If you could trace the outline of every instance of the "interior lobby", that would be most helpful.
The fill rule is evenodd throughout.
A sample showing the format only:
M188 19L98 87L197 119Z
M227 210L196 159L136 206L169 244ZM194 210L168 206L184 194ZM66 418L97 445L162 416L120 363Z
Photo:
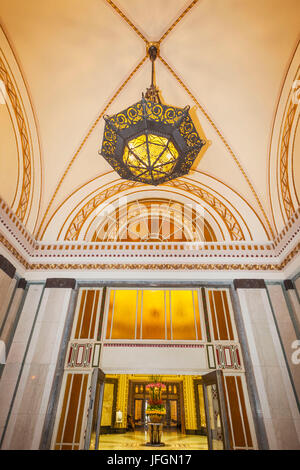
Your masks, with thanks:
M300 440L300 84L300 0L134 0L0 0L0 450L196 450L300 450Z

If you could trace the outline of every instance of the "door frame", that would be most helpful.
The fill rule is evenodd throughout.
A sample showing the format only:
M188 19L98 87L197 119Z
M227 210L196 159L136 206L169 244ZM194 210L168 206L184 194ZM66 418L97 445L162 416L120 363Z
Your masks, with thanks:
M218 369L203 375L201 380L203 387L204 400L205 406L206 422L208 443L209 449L213 450L211 434L210 419L208 404L207 389L205 388L209 385L216 385L218 394L218 399L220 414L221 421L221 425L223 437L224 450L228 450L231 449L229 436L228 419L223 384L223 372Z

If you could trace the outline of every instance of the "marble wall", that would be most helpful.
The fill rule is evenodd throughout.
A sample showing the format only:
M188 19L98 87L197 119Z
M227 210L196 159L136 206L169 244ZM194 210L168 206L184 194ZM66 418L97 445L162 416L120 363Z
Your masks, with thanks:
M1 426L3 435L2 440L2 449L38 449L39 447L57 361L65 322L71 295L71 288L46 288L42 285L33 285L29 288L20 319L0 384L0 395L5 398L5 403L1 401Z
M14 267L1 256L0 261L0 318L1 338L10 347L0 381L0 448L5 449L38 449L40 444L64 330L70 305L72 290L75 286L75 281L70 279L50 280L34 283L17 285ZM259 402L259 409L265 426L269 447L273 449L300 449L300 421L299 408L300 382L299 365L293 362L291 344L296 341L300 323L299 298L290 284L274 283L264 283L264 281L239 280L235 285L240 307L241 320L243 324ZM145 372L145 363L148 373L156 373L149 365L155 357L155 363L160 365L160 372L169 371L171 363L175 373L192 374L207 366L207 360L204 348L198 348L196 352L188 348L179 348L170 355L167 348L136 348L112 347L108 345L102 351L101 366L108 373L124 372L123 362L126 358L127 373ZM294 281L294 285L300 292L300 277Z
M0 339L5 342L2 336L3 329L5 325L6 321L8 308L10 304L17 282L15 275L16 270L12 264L1 255L0 256L0 329L1 335Z
M279 287L268 286L270 296L273 300L279 326L278 330L275 323L267 289L263 287L254 288L246 285L237 289L238 295L251 358L262 414L270 449L300 449L300 416L292 384L288 371L281 340L279 329L282 333L283 341L288 345L294 335L282 293Z
M24 304L22 312L13 340L7 359L5 367L1 378L0 385L0 438L2 441L6 430L14 398L14 394L21 374L28 344L35 316L36 315L43 289L43 284L38 285L31 285L28 290L27 296Z

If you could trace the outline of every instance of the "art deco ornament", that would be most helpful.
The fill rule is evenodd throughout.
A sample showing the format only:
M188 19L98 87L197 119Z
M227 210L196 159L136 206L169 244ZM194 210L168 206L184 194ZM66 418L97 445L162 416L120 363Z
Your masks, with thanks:
M154 84L154 64L157 54L157 47L153 45L147 50L152 64L152 79L150 87L140 101L124 110L112 116L105 116L105 126L101 152L100 153L123 179L132 180L155 186L187 174L205 142L200 138L189 114L189 107L179 108L162 104L157 90Z

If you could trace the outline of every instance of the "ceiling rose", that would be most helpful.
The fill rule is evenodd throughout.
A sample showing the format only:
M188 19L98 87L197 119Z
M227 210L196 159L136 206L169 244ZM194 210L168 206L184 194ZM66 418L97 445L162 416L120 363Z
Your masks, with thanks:
M162 104L157 89L154 84L154 62L157 56L157 49L156 45L151 45L148 50L149 57L152 63L152 80L150 86L141 100L122 111L112 116L105 116L105 126L102 147L100 153L123 179L137 181L155 186L187 174L205 142L200 138L189 113L189 106L181 108Z

